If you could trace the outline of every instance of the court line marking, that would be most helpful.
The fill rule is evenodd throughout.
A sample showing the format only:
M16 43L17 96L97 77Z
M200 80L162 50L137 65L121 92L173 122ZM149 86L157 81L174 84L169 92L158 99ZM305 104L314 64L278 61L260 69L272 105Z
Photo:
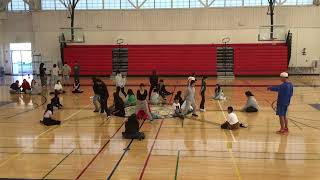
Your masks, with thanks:
M153 150L154 146L159 134L161 128L164 121L163 119L162 119L159 127L154 140L149 152L149 153L145 162L142 170L140 174L139 180L143 180L142 179L143 176L148 163L151 156L151 154Z
M177 180L179 166L180 152L180 150L178 150L177 158L176 165L175 175L174 180Z
M226 143L229 154L229 155L231 158L233 165L234 166L237 177L240 180L242 180L242 177L238 166L236 162L235 158L233 154L232 147L232 142L228 142ZM225 121L227 121L227 116L226 118L225 112L224 112L219 100L218 99L218 103L221 110L223 114ZM234 143L237 142L233 134L232 130L229 130L230 133L232 137ZM224 131L225 138L227 139L226 131Z
M101 153L104 149L109 143L111 140L119 131L123 126L124 125L124 121L122 124L116 131L109 139L100 149L97 153L90 161L80 173L75 179L77 179L78 180L85 172L89 167Z
M40 137L49 132L57 128L59 128L63 126L64 124L68 122L70 118L71 118L77 114L84 110L85 109L81 109L72 114L64 120L63 124L60 126L54 126L39 134L38 136L34 137L34 142L28 147L24 147L21 151L14 155L10 157L6 160L0 164L0 168L10 161L19 156L26 150L24 149L32 148L32 146L33 146L38 142ZM91 103L86 106L84 107L87 107L91 105Z
M130 149L131 144L132 144L135 139L131 139L130 143L129 143L125 149L123 149L124 151L120 158L117 162L116 164L107 178L108 180L111 179L111 178L115 172L122 160L125 155ZM144 124L146 120L144 120L140 126L139 129L139 131Z
M56 166L49 171L46 175L41 178L44 179L52 172L66 159L75 151L73 150L69 153L61 160L60 161Z
M164 121L164 119L162 119L158 130L156 134L155 138L152 145L146 160L144 164L143 168L140 175L139 180L141 180L143 176L148 163L151 156L151 154L153 150L155 143L157 139L162 126ZM170 104L173 96L174 96L174 94L176 90L176 88L178 84L178 79L176 82L176 87L175 85L173 93L170 99L168 104Z

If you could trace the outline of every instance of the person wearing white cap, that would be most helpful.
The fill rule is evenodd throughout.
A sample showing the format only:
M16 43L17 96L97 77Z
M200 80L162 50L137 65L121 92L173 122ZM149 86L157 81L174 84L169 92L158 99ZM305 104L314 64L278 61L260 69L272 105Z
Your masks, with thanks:
M291 98L293 94L293 85L288 79L288 73L286 72L282 72L280 75L280 76L282 83L282 84L278 86L274 86L268 87L268 90L278 92L277 105L277 109L276 113L279 117L281 129L276 133L280 134L284 134L289 132L288 127L287 111L290 104Z

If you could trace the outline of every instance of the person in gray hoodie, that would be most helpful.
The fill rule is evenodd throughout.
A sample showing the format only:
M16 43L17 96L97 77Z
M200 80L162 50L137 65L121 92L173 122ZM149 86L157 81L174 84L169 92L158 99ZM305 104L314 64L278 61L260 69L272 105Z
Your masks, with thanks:
M247 100L246 104L242 109L243 112L257 112L259 111L259 107L257 102L254 96L251 91L246 91L245 94L247 98Z
M186 106L184 107L188 107L192 106L193 109L192 116L197 117L199 116L196 114L196 110L195 95L195 83L196 81L191 79L190 84L187 89L185 96ZM185 108L183 111L183 115L186 115L188 112L188 108Z

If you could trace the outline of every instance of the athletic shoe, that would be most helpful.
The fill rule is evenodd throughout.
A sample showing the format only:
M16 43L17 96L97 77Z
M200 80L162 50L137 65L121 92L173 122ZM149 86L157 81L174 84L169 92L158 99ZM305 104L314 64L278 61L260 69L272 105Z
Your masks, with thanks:
M281 129L275 133L279 134L285 134L286 133L285 129Z
M283 130L287 133L289 133L289 129L287 128L286 128Z
M95 110L92 112L99 112L99 110Z
M197 117L198 117L198 115L193 113L192 116Z
M111 118L111 116L109 115L107 115L107 120Z
M207 110L204 109L200 109L200 112L205 112Z

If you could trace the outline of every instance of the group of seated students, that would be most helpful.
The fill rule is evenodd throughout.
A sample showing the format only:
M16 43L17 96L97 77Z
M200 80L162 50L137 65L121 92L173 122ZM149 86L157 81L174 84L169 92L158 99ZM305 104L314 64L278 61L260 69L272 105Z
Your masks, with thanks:
M33 79L30 86L29 82L25 79L23 79L23 82L20 87L20 85L18 80L17 80L13 83L10 86L10 91L9 89L10 94L20 94L18 93L32 94L36 95L37 94L41 94L42 90L42 88L37 81Z

